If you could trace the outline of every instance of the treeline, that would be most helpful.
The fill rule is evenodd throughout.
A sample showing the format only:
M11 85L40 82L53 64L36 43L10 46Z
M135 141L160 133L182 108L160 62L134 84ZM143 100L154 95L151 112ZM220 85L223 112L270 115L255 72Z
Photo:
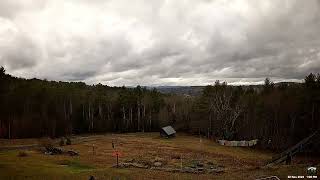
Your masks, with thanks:
M0 138L18 138L48 136L55 137L74 133L101 132L122 132L153 131L158 130L161 123L166 124L169 122L160 120L159 113L160 109L164 107L164 96L155 90L148 90L139 86L135 88L115 87L105 86L101 84L90 86L80 82L59 82L34 79L29 80L15 77L5 74L5 70L1 67L0 76Z
M195 119L199 119L199 126L208 128L207 132L216 137L223 137L230 140L234 139L238 140L258 138L262 145L274 149L282 149L294 144L299 141L308 136L315 131L320 129L320 75L315 75L311 73L305 79L304 83L279 83L275 84L267 78L264 85L259 88L255 86L240 87L232 87L218 81L212 86L207 86L204 90L202 95L195 105L194 111Z
M48 136L55 137L79 133L102 132L135 132L158 131L161 126L168 125L173 125L176 129L198 134L200 133L209 137L215 137L233 140L251 139L256 138L260 139L262 145L266 145L272 148L284 148L307 136L312 132L320 128L320 75L311 74L306 77L304 83L279 83L275 84L267 78L263 86L229 86L218 81L211 85L205 87L200 96L178 95L170 95L160 93L154 89L150 90L139 86L135 88L117 87L111 87L99 84L90 86L80 82L60 82L32 79L25 79L13 77L5 73L5 68L0 68L0 138L19 138Z

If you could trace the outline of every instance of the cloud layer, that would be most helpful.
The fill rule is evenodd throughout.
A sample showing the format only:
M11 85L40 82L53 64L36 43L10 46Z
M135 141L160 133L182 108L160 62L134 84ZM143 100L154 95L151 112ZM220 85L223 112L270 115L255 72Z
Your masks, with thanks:
M320 72L320 0L303 1L299 0L278 0L262 1L240 0L201 0L197 1L189 0L174 1L168 0L135 0L131 1L117 0L99 1L71 0L67 1L57 0L16 0L1 0L0 5L0 65L4 66L10 74L30 78L36 77L53 80L76 81L84 81L89 84L100 83L119 86L126 85L203 85L212 83L218 79L223 80L236 84L244 84L261 82L267 76L276 81L299 81L307 74L311 72Z

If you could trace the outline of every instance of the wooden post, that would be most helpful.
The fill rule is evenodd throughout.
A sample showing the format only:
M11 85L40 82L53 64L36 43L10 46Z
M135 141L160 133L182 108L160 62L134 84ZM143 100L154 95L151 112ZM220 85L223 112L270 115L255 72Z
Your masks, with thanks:
M119 154L117 152L116 158L117 156L117 169L119 166L119 160L118 162L119 158Z
M94 144L92 145L93 155L95 155L95 145Z
M181 169L181 172L183 170L182 157L182 153L180 156Z

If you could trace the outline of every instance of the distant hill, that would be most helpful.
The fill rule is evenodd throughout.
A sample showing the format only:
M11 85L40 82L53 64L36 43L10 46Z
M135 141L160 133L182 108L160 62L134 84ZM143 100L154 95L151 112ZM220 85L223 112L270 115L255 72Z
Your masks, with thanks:
M154 87L147 87L147 89L151 89L154 88L158 91L165 94L175 94L180 95L185 94L193 96L196 96L201 95L202 92L205 87L206 86L158 86ZM241 87L245 90L249 90L247 89L251 88L255 91L259 92L262 90L263 86L264 85L241 85ZM290 86L299 84L301 83L293 82L278 82L274 84L275 87L288 86ZM237 87L239 86L234 86Z
M206 86L157 86L159 87L154 87L156 90L162 93L167 94L187 94L192 96L196 96L201 95L202 92L205 87Z

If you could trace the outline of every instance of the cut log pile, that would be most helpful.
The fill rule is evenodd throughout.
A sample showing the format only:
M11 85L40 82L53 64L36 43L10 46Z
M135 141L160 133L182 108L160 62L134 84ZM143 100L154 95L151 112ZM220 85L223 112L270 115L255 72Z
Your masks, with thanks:
M79 153L73 150L65 150L61 148L53 147L45 147L45 149L44 153L47 155L56 155L67 154L71 156L78 156L79 154Z

